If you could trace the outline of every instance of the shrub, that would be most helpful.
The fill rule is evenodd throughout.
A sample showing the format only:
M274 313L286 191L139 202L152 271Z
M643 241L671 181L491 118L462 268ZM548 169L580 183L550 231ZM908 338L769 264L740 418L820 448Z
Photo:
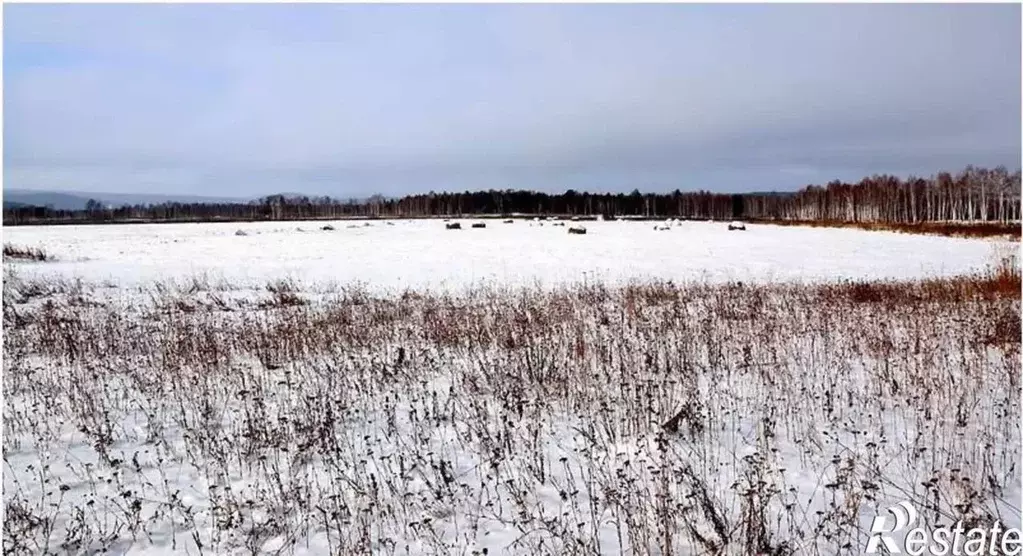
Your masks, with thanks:
M53 257L40 247L25 247L8 244L4 244L3 251L3 257L18 260L41 261L53 260Z

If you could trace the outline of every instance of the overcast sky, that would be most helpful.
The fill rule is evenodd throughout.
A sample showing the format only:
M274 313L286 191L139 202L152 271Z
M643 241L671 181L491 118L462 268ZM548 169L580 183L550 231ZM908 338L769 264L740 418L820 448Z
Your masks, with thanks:
M341 196L493 188L608 191L698 189L732 192L781 189L881 173L929 175L970 165L1020 167L1020 5L264 5L10 5L4 7L4 187L13 188L251 196L287 191Z

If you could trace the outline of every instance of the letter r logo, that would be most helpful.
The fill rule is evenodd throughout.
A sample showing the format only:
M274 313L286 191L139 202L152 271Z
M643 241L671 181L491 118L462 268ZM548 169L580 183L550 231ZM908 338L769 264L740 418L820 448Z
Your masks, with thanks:
M887 510L895 519L894 526L890 530L886 528L887 518L882 515L876 516L871 523L870 534L866 549L867 554L878 554L879 545L883 544L888 554L901 554L902 552L898 547L890 534L904 529L914 523L918 516L916 510L909 502L903 501L891 507Z
M866 554L875 554L879 553L879 544L883 544L887 553L894 554L901 554L901 551L888 533L894 532L894 529L890 530L886 528L886 524L887 520L885 516L880 515L873 518L870 529L870 536L865 550Z

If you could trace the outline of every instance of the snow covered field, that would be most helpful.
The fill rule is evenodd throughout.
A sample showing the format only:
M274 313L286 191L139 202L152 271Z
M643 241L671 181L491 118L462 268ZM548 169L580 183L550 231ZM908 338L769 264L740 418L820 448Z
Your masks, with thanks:
M861 554L872 517L898 501L911 500L929 523L1020 523L1019 279L991 273L918 284L839 284L844 279L945 277L980 271L1008 249L996 242L856 231L749 226L747 232L726 232L723 224L691 223L656 232L652 222L586 223L589 234L570 237L565 227L487 221L487 228L446 231L438 220L350 228L348 223L295 223L5 228L4 243L44 248L56 262L4 262L4 552L175 554Z
M262 286L269 280L288 277L305 283L360 282L375 289L452 288L485 282L507 285L553 284L592 281L611 283L625 279L781 281L785 280L815 281L836 279L895 278L964 274L992 263L992 241L988 241L842 229L804 228L750 225L746 232L727 232L726 223L686 222L668 231L654 231L655 222L586 222L587 235L569 235L564 227L520 221L508 225L491 219L485 229L470 229L470 220L462 220L463 230L445 230L442 221L395 221L394 223L330 222L336 231L319 230L326 222L300 222L24 227L4 228L4 243L43 247L58 259L43 266L27 265L23 272L55 274L127 286L204 274L236 284ZM236 230L244 230L248 236L235 236Z

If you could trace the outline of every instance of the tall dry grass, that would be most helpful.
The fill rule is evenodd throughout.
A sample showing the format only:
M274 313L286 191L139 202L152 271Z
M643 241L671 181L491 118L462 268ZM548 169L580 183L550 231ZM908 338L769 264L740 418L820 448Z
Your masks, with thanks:
M5 243L3 247L3 257L6 259L34 261L45 261L54 259L51 255L42 248L38 247L21 246L8 243Z
M979 238L998 238L1019 241L1023 232L1020 222L1010 223L980 222L931 222L909 223L885 222L862 222L826 220L755 219L750 222L783 226L791 226L849 228L871 231L890 231L904 233L945 236L950 237Z
M313 295L299 283L272 283L263 292L239 292L203 281L104 294L83 286L5 279L4 552L81 551L162 545L193 553L284 551L305 547L343 554L506 551L525 554L851 554L863 551L865 521L895 500L911 499L931 522L1019 523L1020 274L1014 263L982 275L911 282L852 282L811 286L784 285L639 283L618 288L593 284L545 290L483 288L463 295L412 292L384 298L354 287Z

